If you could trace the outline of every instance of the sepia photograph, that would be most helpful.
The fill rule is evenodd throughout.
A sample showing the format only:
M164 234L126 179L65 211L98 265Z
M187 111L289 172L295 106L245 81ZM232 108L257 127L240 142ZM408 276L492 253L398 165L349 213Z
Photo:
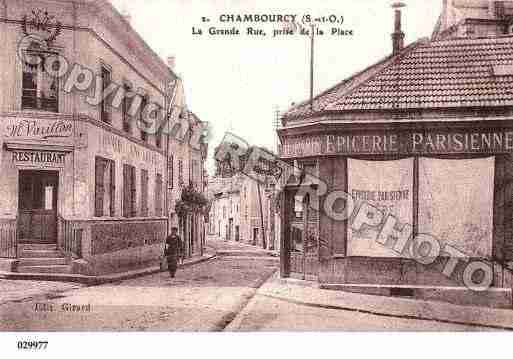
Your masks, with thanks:
M328 352L301 352L302 346L324 340L369 348L367 335L402 333L397 338L422 340L427 333L458 337L457 333L501 333L513 331L513 1L483 0L322 0L0 0L0 283L0 353L48 353L69 344L91 334L90 343L126 334L125 343L142 343L143 337L168 343L183 341L203 351L223 341L231 352L263 340L253 354L295 356L286 348L295 347L299 356L332 355ZM225 333L199 344L197 334ZM383 355L376 344L374 355Z

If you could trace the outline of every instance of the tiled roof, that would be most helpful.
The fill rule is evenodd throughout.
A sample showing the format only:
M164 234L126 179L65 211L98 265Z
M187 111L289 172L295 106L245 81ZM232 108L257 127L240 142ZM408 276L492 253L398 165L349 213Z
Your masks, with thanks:
M443 41L419 42L394 58L377 72L348 91L343 91L346 81L318 97L314 102L314 112L327 111L382 110L436 108L473 107L513 105L513 71L503 76L495 76L493 70L496 65L513 65L513 37L504 37L500 38L474 39L464 39ZM284 117L306 117L312 113L308 111L308 105L304 104L290 110Z

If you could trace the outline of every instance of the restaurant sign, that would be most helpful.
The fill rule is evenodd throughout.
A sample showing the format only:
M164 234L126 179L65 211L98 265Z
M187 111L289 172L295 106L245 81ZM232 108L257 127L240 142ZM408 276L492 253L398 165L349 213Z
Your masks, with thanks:
M293 138L286 138L280 148L280 156L286 158L303 157L325 155L363 155L386 154L402 154L406 155L425 154L482 154L513 153L513 130L482 131L481 132L473 131L449 132L429 132L373 133L365 132L365 134L333 134L310 136L305 136Z
M26 151L12 151L12 160L15 165L22 166L50 167L55 168L60 168L64 167L66 154L61 152L45 151L31 150Z

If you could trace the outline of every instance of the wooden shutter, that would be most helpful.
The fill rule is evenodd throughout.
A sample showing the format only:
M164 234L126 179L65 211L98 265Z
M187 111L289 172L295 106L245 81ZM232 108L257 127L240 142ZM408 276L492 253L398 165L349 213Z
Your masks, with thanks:
M96 158L95 163L95 217L103 217L104 193L105 191L103 183L104 182L105 166L104 161L100 158Z
M162 189L163 185L162 180L162 176L161 174L157 174L156 178L156 182L155 203L156 216L162 216Z
M169 189L173 189L174 187L174 159L173 155L170 155L168 159L168 187Z
M148 171L145 170L141 170L141 216L144 217L148 216L148 182L149 178L148 175Z
M110 161L110 199L111 197L110 206L110 215L111 217L115 217L116 213L115 214L116 193L116 186L115 163L114 161Z
M131 190L130 194L131 198L131 208L132 210L131 217L135 217L137 216L136 195L136 171L135 167L130 166L130 186Z
M132 213L130 206L131 202L130 195L131 191L130 186L130 177L129 166L127 165L123 165L123 217L130 217L131 211Z

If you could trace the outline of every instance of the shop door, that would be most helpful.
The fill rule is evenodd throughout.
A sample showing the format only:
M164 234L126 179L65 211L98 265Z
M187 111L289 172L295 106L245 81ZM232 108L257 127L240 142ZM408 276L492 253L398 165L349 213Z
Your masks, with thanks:
M20 242L25 243L57 243L57 205L58 185L59 179L58 172L38 171L20 171L19 178L19 216L18 229Z
M288 275L301 279L316 280L318 273L318 242L316 233L317 217L310 208L308 198L294 196L290 196L288 200L291 200L289 210L286 215L288 216L287 222L286 239L288 242L287 249L289 253L287 256L289 261L287 268L289 272Z

